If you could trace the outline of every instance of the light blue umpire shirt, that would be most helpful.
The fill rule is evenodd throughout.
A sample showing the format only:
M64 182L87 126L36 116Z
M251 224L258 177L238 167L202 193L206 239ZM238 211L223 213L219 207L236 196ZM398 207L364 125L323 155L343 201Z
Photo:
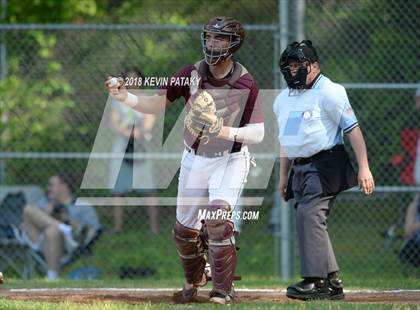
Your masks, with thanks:
M298 90L286 88L276 98L273 106L273 110L276 116L279 130L279 134L278 138L285 156L291 159L299 157L309 157L323 150L327 150L338 144L343 144L343 133L349 132L358 125L357 119L348 99L345 88L341 85L333 82L321 73L316 79L311 89Z

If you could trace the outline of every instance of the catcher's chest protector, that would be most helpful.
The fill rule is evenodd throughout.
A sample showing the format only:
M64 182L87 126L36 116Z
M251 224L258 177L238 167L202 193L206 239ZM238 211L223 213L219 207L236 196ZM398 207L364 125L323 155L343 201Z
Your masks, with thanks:
M224 125L234 127L238 126L248 97L251 85L247 88L240 83L241 77L248 73L245 67L238 63L235 63L233 72L226 79L216 79L212 77L207 65L203 60L195 64L195 66L198 70L198 74L201 78L200 88L204 89L210 93L215 101L216 109L216 115L224 118Z

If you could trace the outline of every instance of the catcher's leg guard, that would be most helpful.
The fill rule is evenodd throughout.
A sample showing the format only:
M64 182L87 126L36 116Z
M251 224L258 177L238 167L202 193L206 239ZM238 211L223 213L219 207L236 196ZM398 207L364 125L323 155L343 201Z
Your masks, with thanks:
M173 237L184 271L186 282L195 286L203 286L207 283L204 274L204 269L206 262L204 256L204 248L202 240L199 236L200 231L183 226L177 221L174 226L173 231Z
M236 264L236 251L235 247L233 223L228 221L226 218L221 217L220 219L205 220L209 238L209 247L208 251L211 268L211 272L213 284L213 288L210 293L210 297L213 302L222 303L228 303L233 297L233 286L232 286ZM218 209L228 212L228 206L224 205L221 205L210 208L213 212Z
M208 261L208 234L206 225L204 220L202 220L202 228L201 228L199 236L202 241L204 249L206 264L204 269L204 273L206 277L207 281L211 281L211 270L210 265Z

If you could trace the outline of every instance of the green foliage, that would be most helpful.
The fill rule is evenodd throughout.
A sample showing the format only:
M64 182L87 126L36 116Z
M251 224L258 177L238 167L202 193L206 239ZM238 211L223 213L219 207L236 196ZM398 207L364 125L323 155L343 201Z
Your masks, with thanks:
M73 103L67 98L72 90L71 85L62 77L62 65L53 58L53 48L56 43L56 37L38 32L32 32L29 36L37 43L36 56L43 65L37 69L37 78L29 79L22 75L21 71L24 66L23 59L12 54L9 59L9 75L4 79L0 80L0 104L2 116L0 122L0 138L2 142L2 149L9 151L34 151L47 150L56 144L64 142L65 131L69 129L69 124L66 125L64 111L68 108L73 108Z
M419 6L413 6L413 10L409 11L406 1L395 1L368 0L351 2L329 1L320 1L325 4L321 6L319 1L308 1L306 25L306 36L313 40L318 48L323 68L337 80L344 81L386 83L386 82L411 83L415 82L420 78L419 71L415 69L418 65L417 61L418 57L417 38L420 27L420 21L416 17L420 12Z
M222 0L197 2L196 0L175 1L171 0L165 0L157 2L153 0L147 0L143 1L98 1L98 6L100 10L108 13L104 17L107 22L134 23L167 24L181 25L196 24L202 24L207 21L210 17L218 15L235 16L244 23L254 24L255 23L275 23L277 18L277 11L270 9L277 6L277 1L273 0L267 0L255 1L251 0L233 1Z
M55 23L85 21L100 14L96 0L85 0L81 1L77 0L60 1L52 0L21 0L17 1L8 1L6 8L6 17L2 22L11 23Z
M320 56L322 71L336 83L416 83L420 78L418 67L419 52L417 39L420 32L419 6L412 6L412 10L408 9L409 3L405 1L366 0L366 1L307 1L306 36L314 42ZM348 95L357 115L367 143L372 167L378 185L400 185L397 168L391 167L389 163L392 156L401 152L400 133L403 128L418 127L419 113L415 114L413 95L415 91L411 89L399 90L386 90L382 89L372 90L348 89Z
M188 31L96 31L31 31L5 34L8 47L8 77L0 81L0 138L2 151L90 151L103 111L107 95L101 83L107 74L120 75L127 66L138 66L148 76L165 76L173 73L177 68L202 58L198 30ZM420 58L418 44L420 24L420 6L413 6L413 11L407 11L407 1L366 0L362 1L324 1L306 1L305 29L307 37L313 40L320 54L322 69L332 80L342 83L351 82L410 83L417 82L420 78L416 65ZM216 14L233 15L246 24L267 24L278 25L277 1L232 1L222 0L199 3L195 0L177 1L142 1L88 0L82 1L24 0L20 1L8 1L6 23L83 22L147 23L180 25L201 24ZM398 178L391 178L388 163L391 156L400 151L399 133L406 126L418 126L418 116L413 113L413 90L348 90L349 96L367 140L373 171L379 184L398 183ZM177 277L181 275L180 268L174 269L175 252L172 246L166 253L152 245L147 236L138 236L139 231L131 231L125 236L115 237L111 244L122 251L113 257L109 256L108 239L100 239L94 258L102 262L104 257L110 257L110 265L105 266L114 276L120 265L138 259L139 263L160 261L159 266L161 274ZM273 33L255 31L249 32L245 44L239 53L240 60L252 73L261 87L273 87L273 64L278 56L272 54L274 47ZM376 269L364 270L364 255L379 265L383 263L389 270L386 276L401 267L390 252L367 253L381 241L378 235L373 236L368 222L364 227L356 227L364 233L357 237L367 239L365 247L358 249L363 254L357 257L360 268L351 273L353 262L344 262L346 278L362 285L365 276L377 281L381 276ZM275 263L271 251L273 240L269 236L260 242L241 244L239 269L252 271L250 278L266 280L273 271L268 268L262 271L257 268L263 263L270 267ZM21 171L38 169L36 176L31 176L31 181L45 182L53 164L61 165L61 161L43 161L34 166L28 161L7 161L8 183L23 183L29 174ZM338 255L353 258L353 243L339 242L347 238L352 232L347 230L347 235L338 237ZM260 233L261 223L245 227L242 240ZM71 169L82 175L85 165L85 161L73 161ZM166 245L169 225L165 237L161 237L156 244ZM178 107L172 106L170 112L176 115ZM167 195L175 193L176 185L173 190L165 191Z

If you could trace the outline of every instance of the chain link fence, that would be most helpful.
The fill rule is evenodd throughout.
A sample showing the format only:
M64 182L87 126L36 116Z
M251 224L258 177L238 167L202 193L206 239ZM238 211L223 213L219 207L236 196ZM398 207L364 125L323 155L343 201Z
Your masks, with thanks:
M413 160L414 135L420 118L414 107L414 95L419 77L419 6L417 2L349 1L316 1L276 2L265 1L263 7L266 12L280 12L281 19L277 17L270 20L270 24L247 24L248 12L242 14L247 34L246 41L236 57L253 75L265 97L265 112L269 130L262 145L253 148L259 165L250 172L250 184L267 183L263 188L248 186L243 194L248 197L263 197L262 206L245 205L243 210L260 210L258 221L243 221L238 239L238 273L246 277L268 278L280 274L284 264L284 244L290 241L291 251L287 267L292 270L291 276L298 275L299 263L295 233L286 234L280 223L294 223L293 213L284 221L276 191L276 170L270 169L276 156L276 131L271 110L272 100L280 86L281 80L277 62L285 41L307 38L312 40L319 53L323 72L334 81L344 84L365 136L378 191L368 199L356 191L345 192L340 196L329 217L329 229L339 262L345 278L376 277L401 277L416 271L399 262L397 254L403 242L403 224L406 209L415 191L410 170ZM110 121L110 115L105 113L109 101L102 83L107 75L121 76L128 68L138 67L146 77L168 77L181 67L202 58L200 42L201 25L182 26L149 24L101 25L0 25L1 62L0 99L0 186L4 193L12 186L36 185L44 196L49 177L60 170L72 176L76 197L105 198L115 203L94 205L103 231L89 253L84 253L61 269L62 276L84 265L96 266L104 278L119 278L151 277L155 279L180 278L182 273L170 233L175 219L175 207L164 198L176 197L177 175L170 180L167 188L152 192L160 201L148 200L149 193L134 193L129 196L135 200L124 206L124 226L120 233L114 231L115 209L113 204L119 204L109 188L80 188L101 123ZM11 253L2 255L2 268L12 269L6 258L17 253L13 261L19 265L13 272L25 276L36 274L36 260L13 248ZM172 152L152 156L151 163L155 172L179 166L181 141L177 141ZM168 135L179 116L183 103L179 102L169 107L162 119L164 138ZM152 138L161 134L156 127L151 130ZM109 124L109 142L110 146L114 138Z

